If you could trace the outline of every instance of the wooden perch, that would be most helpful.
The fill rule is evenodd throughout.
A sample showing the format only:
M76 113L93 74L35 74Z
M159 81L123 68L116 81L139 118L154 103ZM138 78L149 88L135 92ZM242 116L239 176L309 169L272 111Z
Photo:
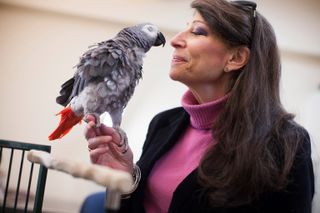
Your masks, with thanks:
M107 188L108 190L117 191L122 194L124 194L130 191L132 187L133 183L132 177L129 173L122 171L113 169L109 167L103 166L87 163L82 162L78 162L68 159L59 159L55 158L47 152L35 150L31 150L28 152L27 159L30 161L35 163L40 164L48 168L64 172L69 174L75 177L90 180L94 182Z

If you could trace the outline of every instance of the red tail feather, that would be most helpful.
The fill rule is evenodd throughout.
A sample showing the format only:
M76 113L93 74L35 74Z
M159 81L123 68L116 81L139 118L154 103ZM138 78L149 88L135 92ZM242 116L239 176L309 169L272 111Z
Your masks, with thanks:
M58 126L48 138L50 140L54 140L60 138L61 138L65 135L71 130L73 126L81 122L82 118L82 116L80 117L75 114L70 107L67 107L57 114L58 116L60 113L61 117L60 122Z

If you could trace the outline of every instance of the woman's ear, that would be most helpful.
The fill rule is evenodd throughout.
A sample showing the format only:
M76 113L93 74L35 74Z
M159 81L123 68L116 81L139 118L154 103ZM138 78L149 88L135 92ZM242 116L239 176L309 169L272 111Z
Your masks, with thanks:
M249 47L241 46L240 47L232 48L230 51L230 56L225 66L224 71L226 72L235 71L240 69L246 65L249 59L250 53Z

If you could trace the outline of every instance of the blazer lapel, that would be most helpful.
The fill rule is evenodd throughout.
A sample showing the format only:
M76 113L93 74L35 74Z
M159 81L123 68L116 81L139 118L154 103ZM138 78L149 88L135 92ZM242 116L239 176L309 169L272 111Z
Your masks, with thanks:
M143 207L144 192L147 179L153 167L157 160L167 152L176 143L183 132L189 123L189 115L182 109L184 108L180 108L173 116L169 114L165 114L158 119L154 125L151 124L145 144L147 144L143 151L139 161L137 163L141 170L141 179L138 187L129 200L131 204L122 201L122 205L124 208L129 204L132 212L144 212Z
M179 138L187 126L189 122L189 117L187 113L183 110L178 115L173 118L168 118L168 122L167 125L162 125L160 124L156 126L157 130L152 132L155 132L150 138L150 144L146 151L142 155L138 163L143 165L144 174L149 174L156 161L162 156L171 148L172 148Z

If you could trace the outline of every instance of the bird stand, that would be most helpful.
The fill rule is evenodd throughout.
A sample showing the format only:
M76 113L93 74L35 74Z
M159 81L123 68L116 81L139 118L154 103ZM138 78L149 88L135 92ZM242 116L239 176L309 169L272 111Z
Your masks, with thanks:
M119 210L121 202L121 194L126 194L131 190L133 183L133 178L129 173L122 171L103 166L81 162L77 162L69 159L59 159L55 158L47 152L35 150L30 150L27 156L28 160L34 163L40 164L50 169L57 170L71 175L74 177L80 178L92 181L102 186L106 187L107 193L105 205L105 209L108 213L112 212L116 212Z

